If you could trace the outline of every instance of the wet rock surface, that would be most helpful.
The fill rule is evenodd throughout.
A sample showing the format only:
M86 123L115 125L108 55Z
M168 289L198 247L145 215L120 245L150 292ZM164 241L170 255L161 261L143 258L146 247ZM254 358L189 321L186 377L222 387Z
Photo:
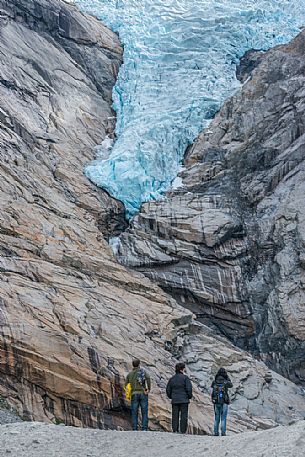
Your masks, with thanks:
M288 45L277 47L264 54L252 51L245 56L239 69L239 77L244 83L240 91L227 102L210 125L187 152L184 171L180 175L182 187L172 191L162 200L145 204L117 245L119 261L140 271L157 283L181 304L195 312L202 322L240 347L250 351L274 369L296 382L305 383L305 364L304 359L305 339L304 242L305 151L304 104L305 33L303 32Z
M257 430L303 418L305 401L300 388L274 373L272 383L266 384L267 366L215 336L208 327L196 322L193 315L141 274L128 270L117 262L104 238L116 233L124 222L122 205L94 186L83 176L83 167L93 156L93 147L113 132L114 120L110 106L111 92L122 57L122 50L116 36L97 21L81 14L72 6L60 1L0 1L0 119L1 123L0 236L0 391L25 419L46 421L60 424L111 429L130 429L130 408L123 398L123 382L133 356L139 357L152 377L153 387L150 397L150 429L169 430L171 407L165 396L165 385L178 359L184 358L189 364L195 395L191 410L190 431L197 433L211 433L213 410L209 397L209 386L218 368L225 363L234 383L230 432ZM201 255L192 245L199 233L188 234L188 210L192 216L192 225L199 230L205 226L203 248L210 252L221 243L231 243L232 234L238 238L242 225L239 211L218 205L217 220L220 228L215 227L216 212L202 216L202 208L214 208L216 200L194 196L193 201L182 199L179 205L186 223L181 240L185 252L186 272L191 271L188 266L188 251ZM218 300L231 293L233 327L235 308L245 313L237 291L224 284ZM167 264L178 263L167 247L161 250ZM239 319L252 329L251 319L243 316ZM205 293L208 301L213 294L207 286ZM232 259L232 271L240 272ZM147 218L148 225L160 223ZM165 218L164 233L169 229ZM183 210L183 202L187 202L188 209ZM235 250L243 249L240 241ZM228 267L222 258L224 271Z

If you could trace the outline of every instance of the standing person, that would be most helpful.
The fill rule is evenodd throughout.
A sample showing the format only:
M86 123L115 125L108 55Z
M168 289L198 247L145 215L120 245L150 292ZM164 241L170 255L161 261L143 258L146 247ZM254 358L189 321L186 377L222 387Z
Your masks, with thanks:
M142 431L147 431L148 427L148 395L151 389L151 380L148 374L144 369L140 367L140 360L135 358L132 362L133 369L127 376L125 384L125 388L130 382L131 388L131 405L132 425L132 429L137 432L138 426L138 415L139 407L141 408L142 424Z
M192 385L189 377L184 374L185 370L185 363L177 363L175 369L176 373L168 382L166 389L167 396L172 400L172 429L174 433L186 433L187 429L188 421L188 409L190 400L192 397Z
M220 368L216 375L214 380L211 386L212 391L211 393L212 401L214 405L215 418L214 425L214 435L219 437L219 425L221 420L221 435L224 436L226 435L226 423L228 411L228 406L230 402L229 394L228 389L233 387L232 383L225 369L224 368Z

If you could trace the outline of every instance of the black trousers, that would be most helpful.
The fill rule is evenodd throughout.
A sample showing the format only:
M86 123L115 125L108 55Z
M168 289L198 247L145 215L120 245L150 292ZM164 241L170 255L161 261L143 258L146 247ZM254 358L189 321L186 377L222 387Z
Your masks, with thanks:
M187 429L188 421L188 410L189 404L187 403L180 403L178 404L172 404L172 428L174 433L177 432L186 433Z

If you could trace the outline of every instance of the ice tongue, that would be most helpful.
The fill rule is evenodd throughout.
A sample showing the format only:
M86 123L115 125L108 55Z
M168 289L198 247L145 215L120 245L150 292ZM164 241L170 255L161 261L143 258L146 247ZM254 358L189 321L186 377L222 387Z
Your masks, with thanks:
M209 122L224 101L239 85L235 76L235 68L240 57L249 49L265 49L287 41L297 34L299 26L304 25L305 11L303 0L246 0L242 1L228 0L76 0L77 4L85 11L97 16L118 33L124 45L124 63L120 70L118 80L113 92L113 105L117 114L116 141L113 147L101 148L96 160L86 167L85 173L94 183L106 189L125 204L128 214L132 215L137 212L142 202L159 198L167 190L178 173L185 149Z

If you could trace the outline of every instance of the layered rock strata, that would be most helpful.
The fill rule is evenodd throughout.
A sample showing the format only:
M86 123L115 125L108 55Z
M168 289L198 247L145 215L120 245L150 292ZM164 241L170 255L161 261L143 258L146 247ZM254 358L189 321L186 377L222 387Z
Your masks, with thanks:
M264 55L253 51L246 55L237 74L243 83L239 92L227 101L210 126L187 151L184 170L180 175L182 187L172 191L162 200L145 204L126 232L116 244L120 262L142 272L168 292L181 304L195 312L202 321L240 347L250 351L280 373L297 382L305 383L305 278L304 265L305 219L304 203L305 191L305 85L305 33L303 32L289 44L272 49Z
M124 402L122 390L123 382L133 356L139 357L151 375L153 382L150 404L150 428L170 430L170 405L164 393L166 383L177 360L183 358L189 363L195 395L191 408L190 432L210 433L213 413L209 398L209 385L218 367L223 363L228 367L234 383L232 413L229 429L236 431L264 428L303 417L305 403L301 390L293 384L274 374L271 384L266 383L267 366L212 335L207 327L195 321L191 312L185 310L143 275L130 271L118 264L104 238L121 230L123 209L120 204L90 184L83 175L84 164L93 158L93 147L112 132L114 118L110 107L111 91L123 54L116 36L97 21L81 14L75 8L60 1L30 0L0 1L1 18L0 47L0 75L1 163L0 196L1 208L0 231L0 286L1 290L0 313L0 390L25 418L89 427L130 429L129 405Z

